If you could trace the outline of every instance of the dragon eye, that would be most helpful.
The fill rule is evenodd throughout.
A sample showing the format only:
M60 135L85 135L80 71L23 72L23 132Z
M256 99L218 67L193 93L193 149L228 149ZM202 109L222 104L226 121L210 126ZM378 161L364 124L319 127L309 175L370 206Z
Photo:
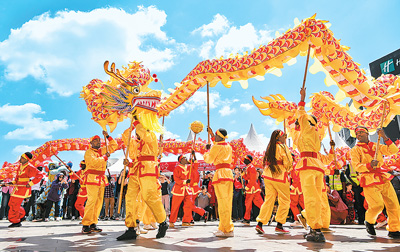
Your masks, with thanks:
M134 86L136 87L133 87L132 92L136 94L139 94L140 92L140 88L138 86Z

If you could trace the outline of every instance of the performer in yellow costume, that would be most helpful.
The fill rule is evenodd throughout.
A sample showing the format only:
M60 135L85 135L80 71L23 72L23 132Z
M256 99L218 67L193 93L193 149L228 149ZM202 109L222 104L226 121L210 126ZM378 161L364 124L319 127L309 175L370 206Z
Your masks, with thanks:
M103 203L105 186L108 185L108 181L105 175L108 157L117 149L118 145L116 141L105 131L103 131L103 135L109 140L108 149L108 153L105 146L101 147L100 137L97 135L91 138L91 148L86 151L84 156L86 167L85 174L83 179L86 186L87 194L87 200L82 221L83 228L82 229L82 233L100 232L103 230L96 226Z
M160 224L156 238L160 238L164 237L168 228L165 210L161 199L161 195L159 191L160 187L157 178L159 174L157 165L158 145L156 135L151 130L146 130L140 122L137 119L133 124L133 128L132 130L136 128L137 145L137 164L136 161L135 154L132 153L133 162L129 162L129 160L125 159L123 164L127 165L137 172L133 177L129 179L128 189L126 199L127 208L135 209L138 203L136 200L139 192L142 194L143 200L151 210L156 220ZM127 214L128 221L125 222L128 229L124 234L117 238L117 240L121 240L136 239L136 233L133 228L136 227L136 217L135 210L131 210L133 211ZM136 181L135 177L139 178Z
M382 129L377 130L379 136L383 138L386 145L379 146L376 160L375 161L376 144L369 141L368 132L367 128L360 126L355 129L358 144L351 149L351 164L359 174L360 184L363 187L365 198L368 204L368 208L365 215L365 223L367 231L370 235L376 235L374 225L378 216L386 206L388 217L388 223L387 230L389 231L388 236L394 238L400 238L400 209L398 199L392 184L390 181L394 177L381 167L383 163L383 155L392 155L398 152L399 150L395 144L387 137Z
M216 168L216 171L212 181L214 186L218 204L218 212L220 220L218 230L214 235L218 237L233 237L234 235L233 231L234 229L233 223L231 217L232 211L233 189L233 177L231 165L232 161L232 147L224 141L228 136L226 130L221 128L216 131L215 136L211 128L208 128L208 132L213 136L214 144L211 148L209 144L205 147L210 150L203 155L205 162L214 164Z
M276 233L289 233L289 231L284 229L283 225L286 221L290 206L290 184L288 176L293 167L293 159L290 151L286 144L286 134L280 130L274 130L271 135L270 141L264 156L263 165L265 168L263 174L265 185L265 200L261 207L259 215L257 218L258 223L256 227L256 231L261 234L265 233L261 225L268 223L273 210L276 197L278 196L278 200L279 206L275 218L277 225L275 229Z
M323 195L325 167L321 160L325 158L319 152L321 147L321 143L316 125L318 122L314 116L308 115L304 109L306 91L303 87L300 92L301 96L301 101L299 102L298 119L300 130L296 139L298 149L300 153L300 159L295 168L299 173L304 198L305 208L307 212L307 222L311 228L310 233L305 236L308 241L325 242L325 238L321 230L323 226L322 213L322 206L325 199ZM329 159L333 159L333 152L331 151ZM334 146L333 140L330 145Z

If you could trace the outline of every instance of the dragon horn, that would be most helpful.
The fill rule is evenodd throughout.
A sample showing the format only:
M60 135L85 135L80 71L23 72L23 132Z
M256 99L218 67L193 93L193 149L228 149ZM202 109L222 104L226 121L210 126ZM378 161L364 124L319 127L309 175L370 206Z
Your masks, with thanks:
M112 77L113 77L120 82L123 86L127 86L126 82L128 81L123 77L122 77L117 68L118 75L115 71L115 63L112 63L110 69L112 70L110 71L108 70L109 62L110 61L105 61L104 64L104 69L106 73Z

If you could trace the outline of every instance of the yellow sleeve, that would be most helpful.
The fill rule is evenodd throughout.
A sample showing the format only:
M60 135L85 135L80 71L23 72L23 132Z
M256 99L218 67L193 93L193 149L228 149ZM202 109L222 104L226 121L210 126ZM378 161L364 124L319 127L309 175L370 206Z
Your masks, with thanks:
M205 162L210 164L214 163L215 160L219 152L219 149L217 145L213 145L215 146L212 146L210 150L208 151L210 152L206 152L203 156Z
M351 164L353 167L357 172L368 172L367 164L361 163L362 153L359 152L358 148L355 148L353 147L350 152L351 158Z
M106 162L103 156L101 157L97 157L93 152L89 150L88 152L87 150L84 156L84 157L86 164L90 164L91 167L96 169L97 168L101 168L103 166L104 162Z
M387 156L395 154L400 150L398 148L393 142L389 145L380 145L379 150L382 154Z
M303 106L299 106L298 113L297 113L299 116L298 120L300 127L301 132L307 128L311 127L308 121L308 117L306 111L305 111Z
M332 152L332 150L329 150L331 151L327 154L329 155L324 155L320 153L317 154L319 154L319 158L324 165L329 165L334 159L334 154L330 152ZM338 168L340 168L339 166Z

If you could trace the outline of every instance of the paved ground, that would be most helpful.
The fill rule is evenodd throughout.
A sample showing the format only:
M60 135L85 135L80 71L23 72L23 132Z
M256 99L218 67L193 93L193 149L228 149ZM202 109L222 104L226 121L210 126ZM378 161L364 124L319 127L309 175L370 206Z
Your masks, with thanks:
M0 251L7 251L136 251L188 251L192 252L205 251L323 251L400 251L400 240L393 240L387 236L387 231L383 229L377 230L377 237L373 238L368 236L363 226L356 225L348 226L331 226L337 232L326 235L327 242L323 244L309 243L302 238L306 231L302 229L290 229L291 233L286 235L278 235L274 233L274 227L265 227L266 234L258 235L255 231L255 222L249 228L235 222L235 238L217 238L213 236L212 232L217 230L217 222L209 222L205 224L198 221L194 227L181 227L178 222L176 228L168 230L166 238L155 240L156 230L140 236L136 241L117 242L115 238L125 230L123 221L100 221L99 226L103 228L103 233L84 235L80 233L81 227L77 221L64 220L60 222L24 222L23 227L11 229L6 227L10 224L3 220L0 224Z

